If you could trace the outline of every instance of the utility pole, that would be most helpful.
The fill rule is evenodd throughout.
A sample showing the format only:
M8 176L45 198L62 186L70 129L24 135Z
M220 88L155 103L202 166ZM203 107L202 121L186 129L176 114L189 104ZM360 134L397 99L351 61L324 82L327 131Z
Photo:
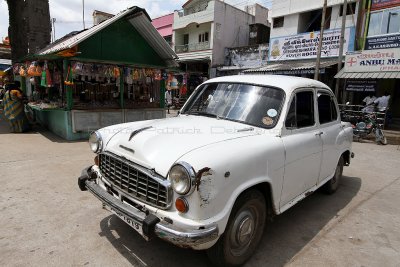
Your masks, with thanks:
M325 20L327 7L327 0L324 0L323 10L322 15L321 25L319 42L318 47L318 49L316 63L314 77L315 80L318 80L319 76L320 62L323 39L323 36L325 24Z
M342 11L342 18L341 33L340 38L339 53L337 67L338 73L342 68L343 53L344 41L344 36L346 23L347 11L347 0L344 0L344 2ZM336 79L335 92L337 99L339 99L339 89L340 79Z
M52 29L53 37L52 35L53 39L53 43L56 39L55 34L55 26L56 18L52 18L51 23L52 21Z
M83 21L83 28L85 31L85 15L84 8L85 10L84 5L84 0L82 0L82 5L83 19L82 17Z

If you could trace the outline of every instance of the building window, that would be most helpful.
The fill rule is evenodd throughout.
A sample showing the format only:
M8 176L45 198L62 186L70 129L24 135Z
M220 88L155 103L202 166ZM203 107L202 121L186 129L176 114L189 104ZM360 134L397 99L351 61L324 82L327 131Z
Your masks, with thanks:
M277 17L273 19L273 28L277 28L285 26L284 25L284 17Z
M322 15L322 9L317 9L319 10L315 10L307 12L302 13L299 15L298 32L299 33L311 32L316 31L320 31L321 29ZM332 8L328 7L326 11L326 17L324 25L324 29L329 29L330 27L330 20L332 12Z
M389 9L372 13L371 13L368 32L368 36L381 35L385 34L400 33L400 8L395 8L393 9Z
M199 34L198 38L198 42L200 43L204 42L208 42L209 41L208 32L203 33Z
M356 2L351 3L347 4L346 16L347 15L351 15L355 14L356 4ZM343 16L343 9L344 5L341 5L340 7L339 16Z

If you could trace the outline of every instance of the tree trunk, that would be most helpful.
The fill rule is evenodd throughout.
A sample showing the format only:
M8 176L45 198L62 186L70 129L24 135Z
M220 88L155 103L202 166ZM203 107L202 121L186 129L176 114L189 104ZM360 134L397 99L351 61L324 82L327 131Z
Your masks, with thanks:
M27 33L27 27L24 13L25 9L25 0L7 0L9 11L9 30L8 28L11 50L11 58L13 64L23 57L27 55L28 48Z
M27 35L28 43L28 53L33 54L37 52L46 46L50 43L51 35L51 26L49 8L49 0L37 0L35 1L26 1L26 19L28 22L28 37Z
M49 44L51 36L51 28L49 8L49 0L43 0L27 1L23 0L7 0L9 11L9 34L11 49L11 56L13 64L24 58L26 55L35 53Z

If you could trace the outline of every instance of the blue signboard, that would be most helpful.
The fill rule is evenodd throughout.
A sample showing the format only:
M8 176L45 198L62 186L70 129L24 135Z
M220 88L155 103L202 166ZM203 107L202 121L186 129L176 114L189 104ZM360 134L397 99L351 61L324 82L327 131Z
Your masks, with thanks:
M365 50L382 49L396 48L400 48L400 34L395 34L397 35L384 36L372 37L368 37L366 41L365 48Z

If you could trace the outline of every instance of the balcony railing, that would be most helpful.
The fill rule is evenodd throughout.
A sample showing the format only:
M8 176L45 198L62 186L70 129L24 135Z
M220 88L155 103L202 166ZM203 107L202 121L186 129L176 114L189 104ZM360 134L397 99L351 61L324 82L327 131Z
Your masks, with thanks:
M175 52L177 53L181 53L197 51L205 50L210 49L210 43L208 42L202 42L200 43L195 43L183 45L176 45L175 48Z

